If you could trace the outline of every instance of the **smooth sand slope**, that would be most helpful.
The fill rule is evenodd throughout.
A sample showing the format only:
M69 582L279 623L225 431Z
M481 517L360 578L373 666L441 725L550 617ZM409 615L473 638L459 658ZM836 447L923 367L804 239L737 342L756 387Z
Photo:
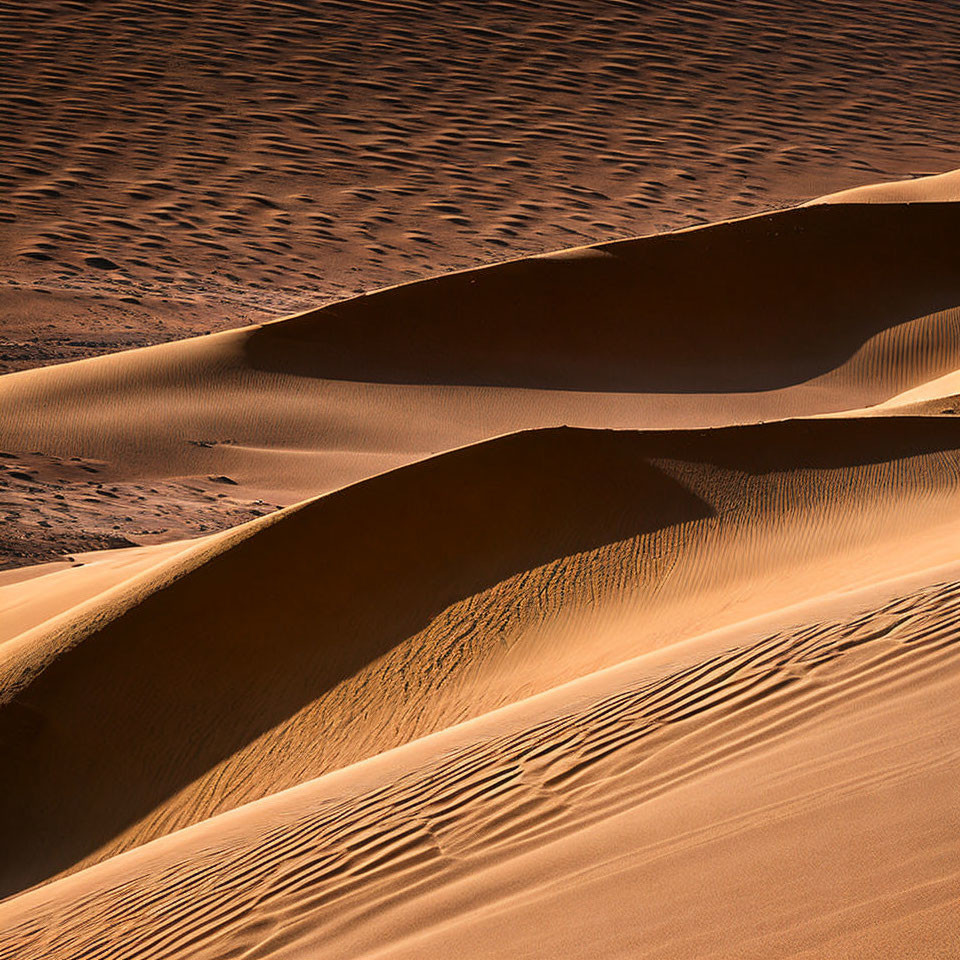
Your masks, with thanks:
M960 588L960 424L951 413L960 345L960 267L951 241L960 211L935 184L909 201L832 203L506 264L379 292L268 325L0 377L0 447L53 462L95 465L121 516L123 483L160 509L174 484L229 482L234 498L294 504L208 536L94 554L0 580L0 747L10 786L0 794L0 958L560 956L743 957L950 956L957 922L957 599ZM139 537L134 519L116 524L118 536Z
M899 581L844 599L841 611L793 610L776 626L700 638L675 652L673 666L651 657L638 660L237 810L1 904L2 957L329 957L515 956L786 957L951 956L957 921L957 655L957 569L932 571L934 586Z
M7 891L162 834L677 639L804 600L812 589L858 585L952 558L960 424L947 418L798 421L714 431L645 434L559 430L515 435L415 464L205 542L0 648L7 699L3 720L8 759L21 774L2 800Z
M955 170L941 174L851 188L810 201L811 204L832 203L876 203L949 202L960 200L960 171Z

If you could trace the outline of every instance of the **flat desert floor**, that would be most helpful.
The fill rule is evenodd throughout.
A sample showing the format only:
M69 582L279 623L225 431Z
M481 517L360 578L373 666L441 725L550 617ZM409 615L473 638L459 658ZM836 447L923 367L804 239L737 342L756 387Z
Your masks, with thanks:
M590 2L71 2L0 5L6 114L0 144L0 960L266 960L427 958L950 958L960 956L960 110L956 111L960 13L953 3Z

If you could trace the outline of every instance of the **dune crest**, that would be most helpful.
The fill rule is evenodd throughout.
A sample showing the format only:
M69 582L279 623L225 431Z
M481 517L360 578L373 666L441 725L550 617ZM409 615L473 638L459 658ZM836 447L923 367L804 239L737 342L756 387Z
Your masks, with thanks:
M108 545L119 530L130 544L149 544L216 530L436 453L517 430L559 426L623 429L708 427L841 412L873 406L960 368L960 281L948 237L958 224L956 204L828 204L592 248L559 258L529 258L401 286L268 324L6 376L0 380L0 448L16 459L3 463L21 511L0 557L10 565ZM49 501L66 490L70 501L62 510Z
M810 205L832 203L906 203L929 202L952 202L960 200L960 169L944 173L852 188L822 197L810 202Z
M146 957L298 956L320 948L329 957L423 956L425 952L468 951L470 956L499 957L505 939L525 952L548 950L577 958L659 944L664 956L724 956L734 937L764 956L784 957L805 950L855 956L857 951L950 950L955 920L953 795L960 757L940 744L957 727L956 580L918 590L887 585L888 596L842 617L779 630L718 652L705 643L688 651L680 668L639 662L482 718L190 828L0 905L0 918L17 953L0 948L3 958L126 953ZM912 845L909 865L883 869L905 839ZM800 908L766 895L772 889L791 889ZM637 885L644 891L645 907L634 907ZM719 882L724 896L706 895Z

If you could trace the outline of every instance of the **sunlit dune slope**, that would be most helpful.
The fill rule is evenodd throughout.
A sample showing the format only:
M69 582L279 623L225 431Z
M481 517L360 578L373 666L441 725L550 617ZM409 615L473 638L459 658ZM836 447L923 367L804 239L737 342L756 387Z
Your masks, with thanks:
M950 419L898 418L797 421L721 430L642 433L559 429L514 435L424 461L207 540L0 647L7 701L0 716L7 759L20 773L1 800L6 892L163 834L678 639L764 613L824 591L856 586L952 557L960 426Z
M80 554L74 562L61 562L25 567L5 572L6 578L0 578L0 644L79 605L101 595L110 589L167 560L173 555L194 550L195 541L175 541L168 543L144 547L131 547Z
M957 655L960 589L954 567L872 588L840 601L820 598L760 625L695 639L667 660L648 655L171 835L0 905L0 957L9 960L79 957L216 958L503 957L585 957L647 955L666 958L896 957L951 956L958 918L956 783L960 774Z
M960 171L954 170L946 173L910 179L887 182L851 188L810 201L810 204L837 203L903 203L926 202L951 202L960 200Z

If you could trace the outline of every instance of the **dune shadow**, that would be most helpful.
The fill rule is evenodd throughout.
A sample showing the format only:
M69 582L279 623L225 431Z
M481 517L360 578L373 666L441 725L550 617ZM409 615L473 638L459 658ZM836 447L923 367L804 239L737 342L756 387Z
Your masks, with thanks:
M684 485L663 461L711 464L751 474L846 468L960 449L960 422L951 418L891 417L887 418L803 420L710 430L633 432L550 429L516 434L436 457L357 484L294 512L144 601L67 651L0 712L0 749L5 770L15 771L0 795L1 894L8 895L43 880L85 858L206 772L420 631L451 605L525 571L618 541L714 515L714 507ZM917 483L924 484L923 466L917 465Z
M4 851L0 891L7 895L70 867L143 817L176 792L427 625L448 606L522 572L617 541L711 514L709 505L645 460L647 445L638 434L560 429L514 435L448 454L377 477L313 503L216 558L91 635L61 656L0 713L0 738L5 769L16 772L0 798L0 845Z
M346 301L258 329L246 341L247 360L253 367L315 377L364 382L518 387L591 391L697 393L762 391L801 383L836 368L873 336L895 325L960 304L960 255L951 239L960 227L960 205L950 203L817 205L688 231L602 245L561 256L531 258L404 285Z
M705 430L651 431L645 434L651 457L703 463L756 475L799 470L831 470L897 461L960 448L960 418L903 415L847 418L797 419Z

